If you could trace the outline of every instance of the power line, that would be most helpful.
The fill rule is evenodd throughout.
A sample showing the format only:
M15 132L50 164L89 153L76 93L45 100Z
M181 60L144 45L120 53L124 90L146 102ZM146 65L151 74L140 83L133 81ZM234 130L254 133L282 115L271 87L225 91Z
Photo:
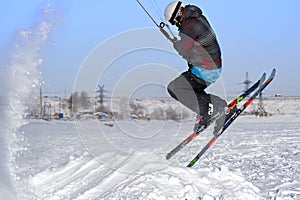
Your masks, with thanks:
M100 111L104 111L104 104L103 106L104 100L105 95L103 94L110 91L105 90L104 87L106 86L102 85L98 85L98 90L95 92L99 94L94 96L96 97L94 98L99 98L98 102L100 103ZM96 105L95 106L96 108Z
M244 82L241 83L245 85L245 87L244 91L248 90L250 88L250 84L253 82L249 80L249 75L247 71L246 73L246 77Z

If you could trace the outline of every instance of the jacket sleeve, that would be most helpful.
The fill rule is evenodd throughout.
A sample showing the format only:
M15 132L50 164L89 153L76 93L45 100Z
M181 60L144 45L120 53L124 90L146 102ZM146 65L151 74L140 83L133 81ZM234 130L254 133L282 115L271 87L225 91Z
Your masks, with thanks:
M181 27L179 32L180 40L174 43L174 47L177 51L183 58L188 59L188 56L189 52L193 47L196 37L194 29L195 24L190 22L188 23L187 23Z
M184 34L181 33L179 34L181 39L179 41L175 42L174 43L174 47L180 55L184 57L185 59L187 56L189 51L193 46L194 40L188 36Z

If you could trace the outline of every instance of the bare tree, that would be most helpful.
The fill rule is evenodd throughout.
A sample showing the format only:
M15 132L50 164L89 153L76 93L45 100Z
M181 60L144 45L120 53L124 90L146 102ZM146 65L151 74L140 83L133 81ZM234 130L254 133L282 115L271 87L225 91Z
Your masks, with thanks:
M88 95L86 91L82 91L80 95L79 102L81 108L86 109L90 108L91 103L89 99Z
M167 119L176 120L180 120L181 118L181 116L180 111L179 113L177 109L174 109L170 106L169 106L166 111L166 115Z
M130 112L129 99L125 97L121 99L119 103L119 113L120 111L119 116L123 119L128 119L130 115Z
M131 114L133 114L137 116L142 115L144 115L146 111L145 106L140 103L136 102L132 101L134 102L130 102Z
M74 92L70 97L68 102L69 104L70 113L74 113L78 112L79 101L79 97L78 92Z

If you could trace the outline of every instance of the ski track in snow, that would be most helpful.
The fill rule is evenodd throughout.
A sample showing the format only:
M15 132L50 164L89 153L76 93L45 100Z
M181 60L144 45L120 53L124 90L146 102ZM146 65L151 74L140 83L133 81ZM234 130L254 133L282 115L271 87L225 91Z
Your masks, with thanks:
M282 117L275 117L261 119L249 116L243 116L226 131L219 140L192 169L184 167L202 147L211 136L210 129L204 133L180 152L170 161L164 160L164 155L188 134L173 135L174 129L180 123L181 128L187 132L191 126L191 122L171 122L166 124L166 129L160 134L148 139L148 143L143 140L136 142L129 140L125 141L117 126L102 128L110 134L109 139L113 141L114 145L118 144L124 149L126 145L121 145L123 143L130 145L128 152L123 155L117 151L111 150L105 145L106 151L97 157L92 156L83 145L80 140L73 123L69 122L51 122L33 121L21 128L28 139L29 147L18 161L24 165L20 177L28 182L29 191L24 189L23 199L137 199L288 199L296 199L300 198L299 169L300 157L299 138L300 130L299 119L291 116L282 116L291 122L283 128ZM89 122L84 122L87 131L95 131ZM129 121L128 130L132 128Z

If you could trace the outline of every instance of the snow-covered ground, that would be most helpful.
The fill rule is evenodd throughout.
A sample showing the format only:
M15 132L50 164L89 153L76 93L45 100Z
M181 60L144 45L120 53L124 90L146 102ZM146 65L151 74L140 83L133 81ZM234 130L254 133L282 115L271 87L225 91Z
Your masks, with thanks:
M187 163L193 158L212 136L211 128L206 131L169 161L165 160L165 154L190 134L193 126L193 119L182 121L154 120L148 121L138 121L134 120L103 122L95 120L71 121L56 121L28 120L24 118L28 113L29 108L34 107L35 103L33 97L37 96L42 81L39 67L42 63L40 56L40 49L45 43L55 24L48 9L43 12L43 19L29 30L21 30L6 71L1 76L0 83L7 90L0 104L0 200L35 200L54 199L67 200L80 199L84 200L91 199L135 199L186 199L190 200L199 199L254 199L300 199L300 121L299 104L293 100L276 99L274 104L266 102L266 110L276 115L264 118L259 118L252 116L241 116L220 138L217 142L199 161L193 168L186 168ZM153 105L161 105L163 101L159 103L147 100L149 104L146 108L153 109ZM164 102L167 108L170 102Z
M192 169L186 168L186 164L190 161L211 136L211 128L169 161L165 160L164 155L189 134L193 123L189 121L180 122L170 121L115 121L113 127L105 126L104 122L92 121L63 122L57 121L48 122L42 121L31 121L17 130L23 133L26 139L24 150L20 152L15 164L18 169L16 181L20 183L18 190L20 199L300 199L300 146L300 116L281 115L264 118L259 118L251 116L243 116L237 120L219 140Z

